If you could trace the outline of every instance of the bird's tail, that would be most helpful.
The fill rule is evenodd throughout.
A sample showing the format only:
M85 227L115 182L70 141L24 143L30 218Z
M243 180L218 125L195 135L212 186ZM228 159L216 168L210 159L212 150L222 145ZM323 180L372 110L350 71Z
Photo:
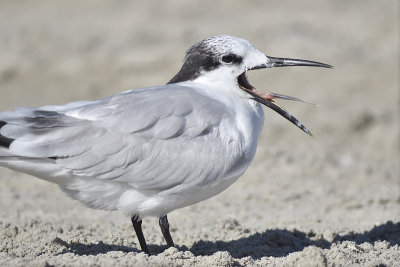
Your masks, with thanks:
M2 121L0 121L0 156L2 156L2 152L5 153L4 151L8 151L8 149L11 144L11 143L15 140L2 135L1 132L1 128L7 124L6 122Z
M10 137L7 133L5 126L9 124L5 120L0 120L0 166L3 166L13 170L31 174L42 179L57 183L58 184L62 184L61 180L57 178L59 177L52 175L50 176L42 175L48 173L60 173L60 171L54 163L54 159L48 158L32 157L20 155L15 154L10 148L15 139ZM16 117L20 114L16 113L15 112L14 116ZM5 113L0 113L0 117L2 115L4 116Z
M0 157L7 157L12 156L12 155L9 150L9 147L14 140L5 136L4 137L1 133L1 128L8 123L4 122L5 121L0 121Z

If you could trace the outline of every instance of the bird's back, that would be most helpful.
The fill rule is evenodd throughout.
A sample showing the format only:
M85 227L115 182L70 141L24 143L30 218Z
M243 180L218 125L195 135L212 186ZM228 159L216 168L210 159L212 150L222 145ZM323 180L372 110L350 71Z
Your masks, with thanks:
M204 188L209 194L214 186L217 191L222 191L245 171L254 155L245 144L240 132L235 130L237 115L235 110L191 87L175 84L161 87L154 87L125 92L94 102L77 102L61 106L49 106L36 109L22 109L0 113L0 165L36 176L58 184L71 196L92 207L112 210L121 208L130 215L142 204L149 210L154 203L143 204L149 197L162 196L167 199L177 192L188 197L188 201L196 202L210 197L199 189ZM229 125L230 132L224 132L224 125ZM194 196L192 188L197 188L198 195ZM178 203L168 203L174 207Z

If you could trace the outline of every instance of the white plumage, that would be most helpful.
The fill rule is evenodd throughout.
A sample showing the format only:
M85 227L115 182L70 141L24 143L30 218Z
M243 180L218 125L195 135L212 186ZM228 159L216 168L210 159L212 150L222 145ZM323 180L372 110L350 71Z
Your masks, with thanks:
M11 112L0 113L0 120L8 123L0 129L0 134L14 140L8 150L1 149L0 164L16 170L26 172L60 185L62 189L72 197L91 207L110 210L120 209L130 216L137 215L141 218L148 216L160 217L177 208L196 203L220 192L233 182L245 171L254 155L256 138L259 132L252 133L244 132L236 126L254 120L263 121L262 109L247 99L237 99L241 102L247 102L248 114L241 114L233 107L229 107L202 88L196 87L196 83L191 81L181 83L129 91L99 101L71 103L65 106L50 106L37 109L21 109ZM242 139L247 135L250 139Z
M128 91L97 101L80 101L61 106L48 106L35 109L25 108L0 113L0 165L30 174L57 184L70 196L93 208L111 210L121 210L131 218L143 250L148 252L141 229L141 219L148 216L159 216L161 229L169 245L174 245L169 233L166 215L171 211L209 198L221 192L238 179L245 171L255 155L258 137L263 125L264 115L260 102L274 109L308 133L307 129L291 115L277 106L272 101L249 84L245 75L247 70L278 66L299 65L330 67L325 64L309 61L268 57L256 49L246 40L229 36L217 36L200 41L188 50L182 69L167 85Z

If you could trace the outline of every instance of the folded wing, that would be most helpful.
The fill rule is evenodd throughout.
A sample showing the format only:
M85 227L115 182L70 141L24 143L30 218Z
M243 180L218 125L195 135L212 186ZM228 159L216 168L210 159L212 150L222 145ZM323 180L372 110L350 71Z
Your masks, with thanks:
M168 84L166 87L156 87L125 92L96 102L77 102L62 106L49 106L36 109L19 109L15 111L0 113L0 165L11 167L18 161L19 169L29 173L29 169L24 167L23 162L29 163L42 161L57 166L58 171L44 169L32 171L31 174L38 176L55 176L54 181L60 184L60 178L65 179L72 177L82 179L92 179L127 184L141 190L164 190L184 183L202 183L206 179L223 175L228 170L217 167L227 165L220 163L228 157L235 157L237 152L233 147L213 140L220 138L217 125L231 118L234 111L188 87ZM73 183L64 183L69 185L69 189L73 188ZM233 140L224 140L228 143Z

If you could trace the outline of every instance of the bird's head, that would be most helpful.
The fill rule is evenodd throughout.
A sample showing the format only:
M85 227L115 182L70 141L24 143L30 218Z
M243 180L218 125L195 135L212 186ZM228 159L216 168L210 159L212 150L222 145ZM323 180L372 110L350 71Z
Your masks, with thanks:
M274 110L308 134L312 135L310 131L294 117L285 110L277 105L273 100L275 98L300 101L299 99L283 95L272 93L263 94L250 84L246 76L246 72L250 70L278 67L291 66L306 66L332 68L330 65L313 61L298 59L281 58L268 56L253 47L253 45L244 39L231 36L222 35L208 38L201 41L195 44L187 51L184 63L181 69L168 83L174 83L195 80L202 76L211 76L214 81L218 80L225 83L230 83L236 85L235 87L248 93L250 98Z

